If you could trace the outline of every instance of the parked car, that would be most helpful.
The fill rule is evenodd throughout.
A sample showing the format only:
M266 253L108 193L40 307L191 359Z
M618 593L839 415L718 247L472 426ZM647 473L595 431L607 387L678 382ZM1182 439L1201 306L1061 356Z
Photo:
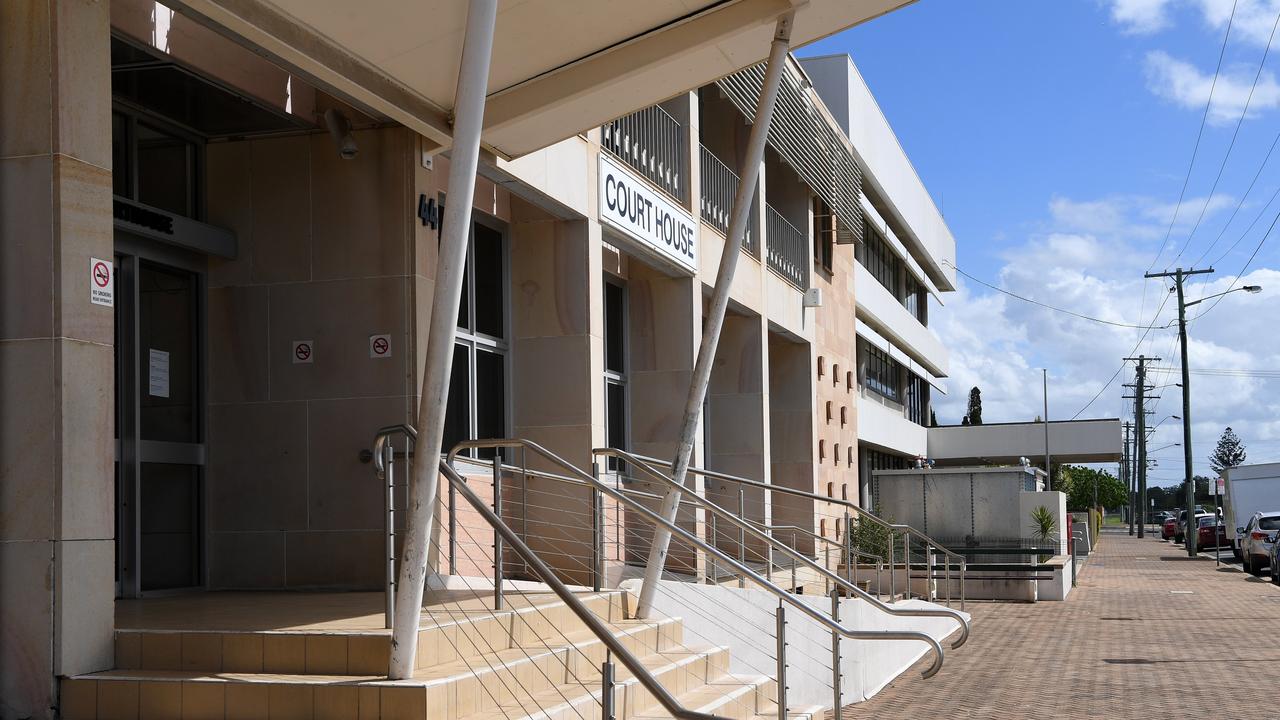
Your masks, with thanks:
M1271 549L1269 559L1269 568L1272 584L1280 585L1280 557L1278 557L1278 551L1280 551L1280 542L1277 542L1278 534L1273 533L1270 538L1271 544Z
M1187 526L1187 514L1185 510L1180 513L1177 523L1175 527L1173 541L1177 544L1182 544L1185 540L1185 534ZM1197 506L1197 510L1195 514L1195 518L1206 517L1213 517L1209 513L1205 512Z
M1271 550L1275 543L1275 534L1280 528L1280 511L1261 511L1254 513L1245 526L1237 529L1241 547L1242 562L1245 571L1261 577L1263 568L1270 565Z
M1177 520L1171 515L1163 521L1161 529L1161 536L1162 540L1170 540L1174 537L1177 523Z
M1198 516L1198 530L1197 549L1218 548L1228 545L1225 525L1217 515Z

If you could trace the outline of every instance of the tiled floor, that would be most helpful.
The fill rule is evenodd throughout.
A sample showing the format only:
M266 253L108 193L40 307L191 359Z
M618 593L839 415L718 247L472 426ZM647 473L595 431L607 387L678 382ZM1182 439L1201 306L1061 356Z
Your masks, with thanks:
M1240 572L1239 565L1216 567L1212 558L1187 559L1184 551L1165 542L1108 532L1079 578L1079 585L1065 603L1009 604L969 603L974 620L971 639L963 648L948 651L943 671L928 681L909 671L870 701L844 708L842 718L977 718L1014 719L1048 717L1095 718L1242 718L1269 714L1276 681L1280 679L1280 588Z

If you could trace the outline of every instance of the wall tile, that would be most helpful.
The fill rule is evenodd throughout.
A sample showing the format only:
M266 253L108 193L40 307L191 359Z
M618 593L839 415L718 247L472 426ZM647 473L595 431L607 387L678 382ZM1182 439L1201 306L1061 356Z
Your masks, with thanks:
M71 340L61 340L56 345L61 372L58 382L62 401L60 431L63 445L60 450L61 482L59 501L58 534L63 539L101 539L114 537L115 513L114 486L114 355L112 347Z
M209 282L211 287L248 284L252 277L253 239L253 204L252 143L245 141L208 144L206 148L205 164L206 208L208 223L231 230L236 235L238 254L235 259L209 257Z
M357 588L370 590L381 589L384 582L385 534L381 530L373 531L288 533L286 548L288 588Z
M210 403L267 401L269 395L268 346L268 287L252 287L232 287L212 289L208 292L209 398Z
M310 141L305 135L252 141L252 177L251 202L253 223L251 252L252 278L256 283L303 281L311 279L310 168Z
M52 85L51 80L52 64L49 50L51 42L51 21L49 3L25 1L0 3L0 88L3 92L0 103L0 157L46 154L52 149Z
M55 10L56 29L52 39L56 55L54 85L57 94L55 152L81 160L109 171L112 164L110 133L111 83L110 68L110 11L108 3L59 2L50 4Z
M302 529L306 527L306 407L304 403L265 403L261 404L213 406L209 408L209 444L207 480L209 486L211 530L271 530Z
M209 584L212 589L250 589L279 588L284 586L284 532L213 532L208 535Z
M51 195L52 161L48 156L0 159L0 339L50 337L53 333L53 232ZM36 3L4 3L0 8L0 34L13 32L14 28L4 26L3 15L18 7L29 5L35 7ZM5 142L5 121L0 115L0 143ZM0 83L3 82L5 68L0 67ZM10 104L0 102L0 113Z
M513 355L514 389L515 401L514 405L515 423L522 425L556 425L589 424L591 420L591 393L602 392L590 377L590 345L587 335L528 338L516 341Z
M6 407L22 411L0 413L0 540L52 540L55 526L55 479L50 470L55 458L54 440L56 436L53 375L54 341L48 340L0 341L0 395Z
M416 408L412 397L319 401L309 402L309 433L308 528L315 530L359 529L376 530L384 527L384 499L371 465L359 462L359 451L372 447L374 433L380 427L411 421ZM397 462L397 482L403 481L404 465ZM402 496L398 499L397 507L406 507Z
M270 301L270 385L272 400L315 399L341 397L404 395L409 382L406 306L409 299L408 278L382 278L278 286L272 289ZM368 337L377 334L393 335L391 358L370 359ZM293 363L293 341L312 340L315 345L311 363Z
M0 646L0 696L13 717L46 717L48 708L55 704L54 681L49 671L53 664L52 649L53 628L52 590L55 582L53 543L43 542L0 542L0 627L5 632Z
M55 674L68 676L111 669L114 662L114 570L115 544L113 540L71 540L59 542L57 548L57 587L66 590L56 594L55 615L57 619Z
M53 197L55 220L56 262L55 275L58 285L55 295L55 330L58 335L110 345L114 342L114 313L112 308L91 303L89 299L91 258L109 259L113 257L114 241L112 211L112 178L109 170L63 156L56 156L53 165Z
M339 158L329 134L311 134L312 182L311 215L313 231L313 267L315 279L329 279L410 274L407 257L410 222L415 220L415 207L410 208L407 184L410 153L394 129L357 131L353 134L359 147L358 156L350 161Z

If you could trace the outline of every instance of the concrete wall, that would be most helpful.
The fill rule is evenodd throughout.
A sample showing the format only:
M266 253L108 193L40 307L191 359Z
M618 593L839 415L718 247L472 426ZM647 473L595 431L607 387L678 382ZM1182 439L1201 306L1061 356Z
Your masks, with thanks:
M912 360L921 364L924 369L936 376L945 376L949 371L949 352L935 333L917 320L915 316L859 263L855 269L858 292L858 320L869 324L875 331L901 349Z
M908 524L935 538L944 541L973 536L979 538L1030 538L1028 509L1023 507L1026 502L1051 503L1050 495L1065 497L1060 493L1029 493L1022 490L1027 474L1022 468L966 468L968 469L876 471L875 475L884 512L898 522Z
M775 620L778 598L764 590L663 581L655 598L655 608L660 614L683 618L686 645L721 645L730 648L732 673L777 677ZM831 631L793 606L786 606L788 704L793 708L817 705L829 708L833 705ZM844 703L857 702L874 696L927 652L926 644L916 641L849 640L841 639L841 677ZM925 632L939 641L957 631L957 623L949 618L897 617L886 614L862 600L845 598L840 601L840 622L846 627L862 630L911 630ZM829 617L832 601L827 597L799 595L794 598ZM895 604L899 607L940 608L925 601L914 600ZM624 581L623 586L638 592L639 581Z

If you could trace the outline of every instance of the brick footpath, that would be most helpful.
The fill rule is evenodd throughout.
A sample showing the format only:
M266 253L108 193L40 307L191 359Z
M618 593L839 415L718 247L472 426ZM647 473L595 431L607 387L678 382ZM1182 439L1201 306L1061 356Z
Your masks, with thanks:
M930 681L919 677L920 663L871 700L844 708L842 718L1191 718L1243 718L1273 714L1272 700L1280 686L1280 588L1241 572L1237 564L1216 568L1213 559L1188 559L1184 550L1150 537L1140 540L1123 532L1106 532L1067 601L1018 604L971 602L967 608L973 615L971 638L963 648L947 651L944 669Z

